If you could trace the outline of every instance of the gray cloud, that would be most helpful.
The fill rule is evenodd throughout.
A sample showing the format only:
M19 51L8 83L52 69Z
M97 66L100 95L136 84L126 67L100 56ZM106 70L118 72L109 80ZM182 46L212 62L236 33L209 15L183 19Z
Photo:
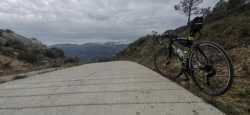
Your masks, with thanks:
M139 37L154 30L161 32L165 31L165 30L174 28L178 26L184 25L186 20L184 16L174 11L173 6L174 4L178 3L178 0L0 0L0 16L1 28L9 28L14 30L17 32L30 37L36 37L40 40L48 44L63 43L71 43L100 42L111 41L130 42L135 40ZM214 0L208 0L203 4L207 5L214 4Z

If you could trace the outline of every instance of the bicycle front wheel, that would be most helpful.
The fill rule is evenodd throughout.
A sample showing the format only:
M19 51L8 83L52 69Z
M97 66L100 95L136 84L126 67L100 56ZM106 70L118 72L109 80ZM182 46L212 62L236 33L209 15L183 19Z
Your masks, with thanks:
M196 85L205 93L212 96L217 96L222 95L231 87L233 80L233 66L231 60L223 48L219 45L215 43L211 42L202 42L195 45L194 46L190 55L189 62L189 67L191 71L191 77Z
M182 74L182 65L180 61L177 56L170 52L172 51L168 50L170 49L165 48L161 49L158 53L157 52L154 58L154 62L155 68L159 73L165 77L169 78L170 79L174 80Z

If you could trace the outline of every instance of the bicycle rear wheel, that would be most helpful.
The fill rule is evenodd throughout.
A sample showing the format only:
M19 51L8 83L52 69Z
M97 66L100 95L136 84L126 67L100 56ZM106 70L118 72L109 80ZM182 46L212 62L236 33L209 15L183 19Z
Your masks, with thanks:
M157 52L154 58L154 62L155 68L160 74L168 78L173 80L180 76L181 74L182 76L182 65L180 61L176 55L173 54L175 53L171 53L169 49L165 48L161 49L158 53Z
M197 44L196 44L192 50L191 55L190 53L189 67L191 71L191 77L196 85L205 93L212 96L217 96L222 95L231 87L233 80L233 66L231 60L223 48L219 45L215 43L211 42L202 42Z

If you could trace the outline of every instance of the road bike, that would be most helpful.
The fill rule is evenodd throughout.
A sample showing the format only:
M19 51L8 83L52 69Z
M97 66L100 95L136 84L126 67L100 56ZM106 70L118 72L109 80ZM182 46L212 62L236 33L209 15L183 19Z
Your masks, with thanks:
M234 71L232 62L229 56L225 50L222 46L214 42L208 41L193 43L193 41L188 39L190 36L184 38L176 35L171 32L167 32L162 35L154 35L159 44L163 46L156 54L154 57L154 61L155 69L161 74L173 80L175 80L181 76L184 75L187 81L191 78L201 91L209 95L214 96L218 96L222 95L228 91L232 84L233 80Z

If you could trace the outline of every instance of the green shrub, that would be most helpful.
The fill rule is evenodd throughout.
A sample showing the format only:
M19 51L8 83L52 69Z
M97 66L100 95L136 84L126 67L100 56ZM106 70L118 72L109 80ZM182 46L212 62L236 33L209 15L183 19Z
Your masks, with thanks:
M22 60L27 62L30 63L34 64L38 62L39 61L39 57L40 51L32 50L30 51L26 51L21 53L16 57L20 60Z
M80 58L78 57L68 57L63 61L66 63L80 63Z
M64 58L65 56L64 57L64 53L61 49L55 48L51 48L47 50L47 57L51 58L55 58L53 59L58 58Z

